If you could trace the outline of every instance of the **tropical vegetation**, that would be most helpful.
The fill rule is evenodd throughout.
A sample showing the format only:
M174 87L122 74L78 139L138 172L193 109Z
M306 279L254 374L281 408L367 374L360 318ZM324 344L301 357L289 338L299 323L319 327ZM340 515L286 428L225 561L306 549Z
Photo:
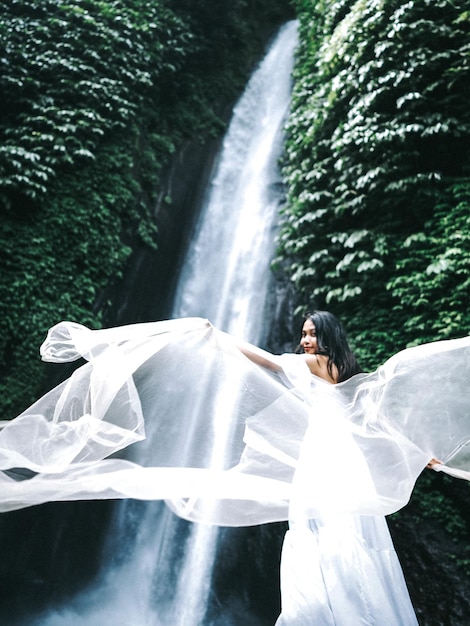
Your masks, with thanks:
M184 141L204 142L221 134L226 125L225 110L237 98L274 28L291 13L285 0L233 0L229 2L179 0L13 0L2 4L0 11L0 43L2 110L0 118L0 211L1 215L0 328L0 390L2 418L12 417L36 398L48 375L39 360L38 349L49 327L62 319L73 319L97 328L113 304L103 295L108 286L118 281L136 244L156 248L160 216L154 214L171 161ZM163 197L162 204L171 217L171 198Z
M284 172L288 188L288 200L280 243L281 258L289 260L289 268L298 292L300 305L331 308L345 321L365 368L375 367L399 348L437 339L446 339L467 334L470 327L470 313L467 302L470 285L470 152L470 115L467 105L470 81L470 13L466 2L442 0L397 1L391 0L316 2L296 0L301 32Z

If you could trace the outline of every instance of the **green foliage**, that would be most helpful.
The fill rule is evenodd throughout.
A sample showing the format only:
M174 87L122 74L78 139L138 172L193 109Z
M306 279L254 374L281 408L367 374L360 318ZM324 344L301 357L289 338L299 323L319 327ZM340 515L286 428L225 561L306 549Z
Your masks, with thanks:
M3 96L3 115L0 127L0 188L2 201L11 207L17 195L37 201L47 192L49 180L57 175L61 168L82 166L96 158L96 149L105 134L112 132L121 132L137 114L144 99L153 97L161 88L161 84L179 68L185 55L191 52L190 33L185 32L183 23L161 3L115 2L44 0L40 2L14 0L4 7L0 29L2 45L2 70L0 86Z
M2 419L15 415L39 394L46 374L38 358L38 349L48 327L64 317L99 328L105 312L113 306L103 296L120 278L132 249L138 245L156 248L159 215L154 214L174 154L186 139L205 141L224 130L224 109L236 98L263 47L271 28L288 14L288 0L237 0L227 3L211 0L195 3L188 0L154 0L145 4L139 0L11 0L0 7L0 46L2 109L0 120L0 206L2 225L0 236L0 358ZM166 199L166 212L171 214L171 198Z
M407 255L397 255L396 270L387 287L398 302L393 309L395 314L405 319L403 327L411 343L419 341L432 341L438 339L448 339L459 335L470 328L470 312L468 308L468 295L470 291L470 231L469 227L470 205L470 179L462 179L449 187L437 204L433 216L423 226L423 230L406 238L402 245Z
M469 320L460 295L467 289L464 255L468 248L468 224L465 220L466 184L469 168L470 115L467 108L469 77L469 21L463 2L437 1L402 2L390 0L321 2L312 7L310 2L300 0L296 3L301 21L301 41L296 68L292 110L288 124L288 138L284 174L289 193L279 244L281 260L289 262L302 306L328 307L345 321L364 367L374 367L400 347L428 340L467 333ZM433 305L426 318L426 299L432 299ZM412 265L417 254L425 266ZM452 231L459 218L458 235Z
M97 311L98 297L111 277L119 277L131 249L122 243L122 234L130 225L135 199L129 158L124 152L118 157L114 147L102 146L97 152L97 163L83 169L84 178L78 179L71 173L62 175L50 188L50 193L42 204L40 222L32 216L5 222L2 232L2 248L0 294L0 349L4 356L3 365L4 372L9 373L12 360L19 365L13 368L13 375L3 377L0 387L4 410L13 415L34 398L46 372L38 369L38 349L49 327L62 319L72 319L96 328L100 326L101 312L104 302Z
M42 2L15 0L2 8L1 42L3 110L0 125L0 197L2 201L2 268L0 284L2 314L0 324L1 338L2 405L6 415L12 415L38 394L45 372L34 357L49 325L64 317L98 327L103 306L98 295L109 282L118 279L131 250L128 244L137 236L154 247L156 228L150 214L161 172L174 144L153 133L146 137L147 150L138 151L145 129L140 127L143 106L160 95L162 84L170 80L192 49L192 33L185 31L183 22L160 2L142 6L140 2L106 2L46 0Z

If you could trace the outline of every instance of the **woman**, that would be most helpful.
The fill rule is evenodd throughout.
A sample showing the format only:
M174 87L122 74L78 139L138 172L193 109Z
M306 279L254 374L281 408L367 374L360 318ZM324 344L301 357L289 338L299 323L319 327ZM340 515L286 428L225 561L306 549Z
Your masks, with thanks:
M278 626L370 624L388 626L410 626L417 623L400 566L385 521L383 517L338 515L313 519L299 518L290 520L290 528L285 539L282 558L282 614L277 622ZM316 311L306 317L302 330L300 345L304 353L303 359L311 374L333 384L344 381L361 371L348 343L344 329L335 316L327 311ZM316 385L314 393L323 394L321 386Z

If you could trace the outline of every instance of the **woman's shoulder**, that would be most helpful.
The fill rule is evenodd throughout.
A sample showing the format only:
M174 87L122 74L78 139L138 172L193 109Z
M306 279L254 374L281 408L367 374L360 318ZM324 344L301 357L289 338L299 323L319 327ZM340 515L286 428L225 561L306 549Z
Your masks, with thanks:
M330 360L327 355L317 354L304 354L305 361L312 374L327 381L328 382L333 384L337 382L338 378L338 371L335 364L330 364Z

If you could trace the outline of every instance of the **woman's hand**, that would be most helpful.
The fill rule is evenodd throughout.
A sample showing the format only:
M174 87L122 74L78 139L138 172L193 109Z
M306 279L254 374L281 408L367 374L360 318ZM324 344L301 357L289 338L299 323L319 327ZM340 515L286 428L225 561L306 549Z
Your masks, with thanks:
M443 464L442 461L438 460L439 459L432 458L429 462L426 467L429 469L433 469L433 467L437 464L441 465Z

